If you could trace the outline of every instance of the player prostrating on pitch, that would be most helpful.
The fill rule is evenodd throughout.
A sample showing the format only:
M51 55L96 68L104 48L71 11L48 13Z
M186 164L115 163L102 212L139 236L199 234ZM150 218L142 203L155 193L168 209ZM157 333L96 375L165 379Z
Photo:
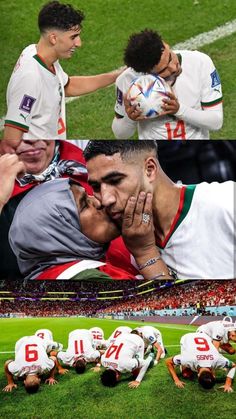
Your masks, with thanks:
M217 321L209 322L200 326L197 330L197 332L202 332L208 335L212 340L212 342L216 348L220 351L222 350L232 355L236 352L234 348L231 344L230 341L236 342L236 324L232 322L222 320Z
M193 378L194 372L197 373L199 384L205 389L212 389L216 382L215 373L215 369L226 369L228 372L225 383L221 388L223 388L225 392L233 392L232 383L235 373L236 364L221 355L213 344L210 337L203 333L190 333L183 335L180 342L181 348L181 352L180 354L166 360L166 364L175 384L179 388L184 388L185 382L181 381L176 373L175 369L178 365L181 369L183 378Z
M145 353L147 353L150 349L151 347L152 351L154 348L156 352L156 356L154 361L154 365L157 365L160 359L163 359L165 356L165 350L162 338L162 334L159 330L152 326L141 326L143 327L138 327L137 329L141 334L143 338L145 346Z
M37 336L44 340L45 343L47 347L47 353L49 353L52 351L60 351L63 349L63 345L61 343L57 342L54 341L52 332L48 329L39 329L35 332L35 336Z
M151 354L144 360L144 342L140 335L139 337L139 332L135 330L130 333L123 333L118 337L115 340L108 348L105 353L101 358L101 364L106 370L102 373L101 378L102 383L104 386L113 387L117 385L121 378L122 374L131 373L134 379L129 384L129 388L138 388L148 368L153 360L153 354Z
M106 342L106 346L107 348L114 343L117 338L123 336L123 334L128 334L133 330L130 327L126 326L118 326L107 340Z
M60 351L57 355L57 358L60 363L66 366L74 368L78 374L82 374L85 372L87 363L93 363L100 365L99 363L102 351L94 349L93 342L93 338L92 334L89 330L83 329L76 329L69 334L68 345L68 349L64 352Z
M94 344L96 349L101 349L106 347L106 341L104 337L104 330L99 327L92 327L92 328L88 330L91 332L93 339Z
M17 388L17 384L14 382L14 378L23 378L25 388L28 393L36 393L40 386L42 375L49 375L45 382L51 385L58 384L54 376L55 374L57 363L56 357L52 356L48 357L46 350L47 348L45 342L38 336L28 336L22 338L16 342L15 349L15 360L8 360L5 364L5 372L8 384L2 391L10 392L15 388Z

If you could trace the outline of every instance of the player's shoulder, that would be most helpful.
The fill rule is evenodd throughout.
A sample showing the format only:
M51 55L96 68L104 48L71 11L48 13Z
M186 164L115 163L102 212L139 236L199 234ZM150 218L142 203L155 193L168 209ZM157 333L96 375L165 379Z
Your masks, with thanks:
M212 183L202 182L197 185L195 190L196 194L193 195L197 195L202 197L200 198L207 201L205 202L209 202L218 203L219 205L224 207L226 202L227 206L230 202L232 203L234 198L235 186L235 182L230 180L229 181L221 182L210 182Z
M197 61L199 62L199 60L202 61L211 61L211 60L210 56L205 53L202 52L197 50L177 50L173 51L178 55L178 54L184 59L186 59L194 62Z
M135 78L139 77L142 73L139 73L134 70L130 67L127 67L117 78L116 83L119 84L126 82L126 83L130 84Z

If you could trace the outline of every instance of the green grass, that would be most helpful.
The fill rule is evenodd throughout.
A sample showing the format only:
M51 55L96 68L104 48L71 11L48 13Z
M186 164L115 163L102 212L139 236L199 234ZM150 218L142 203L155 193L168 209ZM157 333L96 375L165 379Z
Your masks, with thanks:
M235 394L224 394L216 388L222 384L218 383L215 389L208 392L201 390L196 382L187 382L185 389L178 389L174 385L162 360L158 366L148 371L140 387L135 390L128 389L128 381L123 381L114 389L105 388L100 385L99 375L89 370L82 376L78 376L73 370L66 376L59 377L59 385L52 387L42 385L40 391L34 395L27 395L21 383L13 393L0 393L1 417L8 419L15 417L20 419L75 418L91 419L120 418L124 419L135 418L182 419L209 419L216 415L220 419L227 419L232 417L235 410ZM118 325L130 325L134 327L141 324L137 322L126 322L107 320L76 318L41 318L37 319L0 319L1 332L0 345L1 351L13 351L16 340L24 335L31 335L39 328L48 328L53 331L54 339L63 343L65 348L67 347L67 338L70 331L77 328L89 328L96 325L104 329L106 339ZM168 349L169 355L178 354L180 337L185 333L196 330L194 326L170 325L156 324L162 333L164 342ZM5 378L3 372L3 363L13 355L9 354L1 354L0 387L5 387ZM223 375L217 376L221 382ZM168 345L178 345L173 347Z
M123 51L130 34L146 27L152 28L159 31L166 40L172 45L185 40L202 32L208 31L236 17L236 0L200 0L197 6L193 6L193 0L171 0L164 2L153 0L143 0L135 3L131 0L72 0L72 4L82 9L85 13L86 17L82 34L82 47L71 60L62 63L64 69L71 75L88 75L112 70L123 64ZM37 16L39 10L46 0L17 0L10 0L6 1L0 0L1 19L0 70L0 117L6 114L6 107L5 94L8 81L15 63L20 53L25 46L38 41ZM84 97L67 105L68 138L85 138L108 139L113 138L111 127L115 98L114 86ZM210 54L220 72L224 93L225 121L224 128L219 132L212 134L212 138L225 139L236 139L236 128L235 111L236 104L235 71L235 34L203 48L205 52Z

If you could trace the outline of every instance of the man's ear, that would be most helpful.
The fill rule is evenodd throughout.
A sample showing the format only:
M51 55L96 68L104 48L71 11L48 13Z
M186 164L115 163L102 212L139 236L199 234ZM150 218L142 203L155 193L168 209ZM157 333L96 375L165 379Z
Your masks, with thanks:
M148 178L150 182L150 183L156 180L156 179L158 168L156 159L153 157L148 157L145 161L145 173Z
M57 34L54 32L50 32L48 35L48 40L51 46L52 44L52 46L56 45L57 39Z

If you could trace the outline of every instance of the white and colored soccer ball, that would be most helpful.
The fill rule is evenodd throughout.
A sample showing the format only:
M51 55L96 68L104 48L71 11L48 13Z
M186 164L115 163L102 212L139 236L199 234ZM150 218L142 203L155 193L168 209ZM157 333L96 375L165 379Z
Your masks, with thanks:
M143 75L133 80L129 89L127 93L127 98L132 105L137 105L140 109L142 113L141 115L147 118L154 118L163 112L162 106L163 102L163 98L168 97L167 93L172 92L170 87L165 80L158 76L149 74L147 75Z

